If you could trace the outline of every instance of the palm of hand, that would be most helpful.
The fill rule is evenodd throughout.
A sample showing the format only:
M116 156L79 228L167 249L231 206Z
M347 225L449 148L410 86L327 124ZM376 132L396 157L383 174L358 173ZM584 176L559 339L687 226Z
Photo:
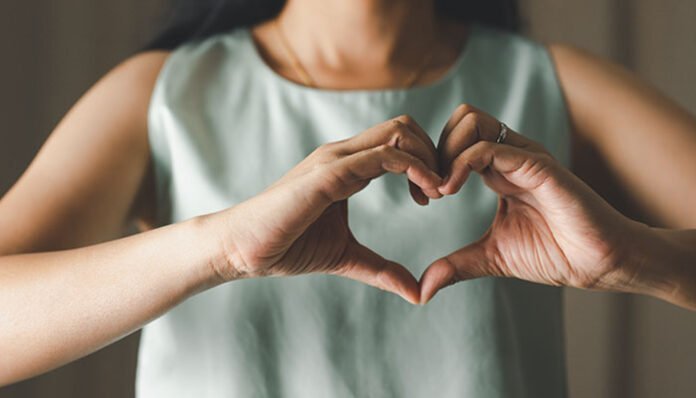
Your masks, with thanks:
M277 242L294 241L288 249L279 254L278 258L266 266L273 269L274 274L285 275L295 275L314 272L330 272L344 268L349 265L351 249L354 244L355 240L348 226L347 211L347 200L334 203L330 206L297 239L281 236L268 240Z
M270 275L296 275L312 273L322 273L338 275L364 282L376 287L396 293L414 303L418 301L418 285L414 277L402 266L386 259L358 242L350 230L348 223L348 199L339 200L327 206L321 205L322 199L315 197L308 199L299 189L285 188L302 185L293 183L287 185L279 184L275 187L284 193L279 198L273 193L259 196L257 200L263 202L258 207L266 209L265 214L255 216L254 223L257 227L251 232L233 238L237 246L234 251L240 258L231 262L243 266L235 268L233 278L256 277ZM349 193L363 189L366 183L357 183L347 189ZM296 203L294 207L288 208L286 203Z
M553 285L590 286L594 284L597 278L597 264L601 264L605 261L599 253L605 250L597 236L596 229L589 226L556 219L549 213L514 197L501 198L498 213L490 231L490 238L495 244L496 261L493 269L503 276L514 277L530 281ZM549 227L560 223L564 224L563 230Z
M564 175L564 183L559 183L558 171L545 166L528 161L521 168L502 173L488 169L482 173L485 183L500 196L497 214L489 230L480 240L434 263L435 270L439 261L440 278L446 278L451 273L452 282L484 276L513 277L529 281L560 286L592 287L606 282L602 279L613 270L618 254L613 252L617 237L605 224L598 222L608 210L603 207L601 202L586 198L589 188L570 175ZM442 272L445 267L451 268Z
M240 228L241 235L231 239L237 246L230 252L238 257L228 260L235 278L268 275L294 275L317 272L341 275L399 294L411 302L426 302L441 288L459 280L487 276L513 277L547 284L586 287L608 287L621 276L616 273L619 256L615 248L623 246L621 231L628 231L621 216L581 181L567 170L539 145L512 131L505 145L494 142L498 124L495 119L465 106L458 108L442 135L437 150L427 136L408 118L386 122L351 139L320 147L263 194L256 197L240 210L241 217L234 217L238 225L253 225L255 228ZM486 184L500 196L498 213L487 233L480 240L434 262L421 277L420 285L405 267L385 259L356 241L349 228L347 199L367 186L370 180L387 172L404 173L409 177L411 195L418 202L425 205L428 199L456 194L473 170L482 175ZM444 180L437 175L438 161L440 170L447 174Z

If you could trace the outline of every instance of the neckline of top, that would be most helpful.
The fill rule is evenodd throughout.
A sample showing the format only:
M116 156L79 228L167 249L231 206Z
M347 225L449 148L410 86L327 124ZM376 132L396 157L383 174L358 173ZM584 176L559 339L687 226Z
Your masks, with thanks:
M237 31L242 37L244 45L248 46L251 60L254 64L255 69L267 76L272 81L290 91L307 94L342 97L353 97L357 96L370 97L392 97L426 93L436 90L444 86L458 75L467 60L471 58L470 54L473 44L481 30L477 24L473 23L469 25L466 40L454 62L443 75L428 84L418 85L408 88L364 89L333 89L310 87L295 82L279 74L268 65L261 55L254 41L249 27L241 28Z

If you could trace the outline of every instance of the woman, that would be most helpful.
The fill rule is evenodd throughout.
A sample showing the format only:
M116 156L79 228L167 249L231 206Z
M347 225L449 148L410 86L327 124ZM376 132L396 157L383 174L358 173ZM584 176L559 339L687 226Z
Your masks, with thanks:
M138 396L415 396L561 396L565 395L560 295L559 285L649 294L687 308L696 308L695 243L696 208L677 205L696 196L696 120L619 68L563 45L545 47L503 30L515 26L514 4L508 2L291 0L286 3L224 2L201 13L184 7L187 16L155 43L154 49L127 60L96 84L61 122L23 177L0 202L0 309L5 327L0 330L0 382L4 384L34 375L87 354L145 325L138 369ZM674 229L657 229L632 221L613 209L567 170L570 129L596 145L633 191ZM147 232L119 239L125 225L136 219ZM420 308L366 285L393 292L414 304L429 302L442 287L463 280Z

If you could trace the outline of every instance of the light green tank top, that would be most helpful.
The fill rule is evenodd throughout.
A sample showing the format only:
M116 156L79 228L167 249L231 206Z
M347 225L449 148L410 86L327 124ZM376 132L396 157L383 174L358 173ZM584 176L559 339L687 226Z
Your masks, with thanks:
M137 396L177 398L282 397L322 398L333 397L565 397L561 290L510 279L487 278L460 283L444 290L428 306L413 306L395 296L350 280L319 274L302 276L234 281L192 297L145 327L141 338L137 377ZM569 127L563 99L549 55L543 46L522 37L475 25L464 50L447 74L432 84L409 89L337 91L304 87L281 77L266 65L257 52L248 29L240 29L179 47L166 62L154 90L149 113L149 134L156 173L160 223L166 224L227 208L252 197L279 178L321 144L347 138L400 113L412 115L435 142L452 111L462 102L475 105L543 144L564 163L568 163ZM474 175L458 195L431 202L430 206L420 207L411 200L404 176L386 174L349 200L349 224L358 240L388 258L404 264L417 278L431 261L479 238L487 229L496 211L497 197Z

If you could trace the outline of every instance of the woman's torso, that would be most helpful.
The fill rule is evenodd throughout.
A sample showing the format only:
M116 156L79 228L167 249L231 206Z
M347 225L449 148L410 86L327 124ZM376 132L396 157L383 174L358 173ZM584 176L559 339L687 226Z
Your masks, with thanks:
M460 283L440 293L434 301L423 307L411 306L399 298L350 280L321 275L234 281L195 296L146 326L142 335L136 389L140 397L484 397L565 396L561 290L520 281L488 278ZM259 193L323 143L344 139L398 114L411 114L436 143L443 125L458 104L471 103L542 143L563 162L568 163L568 123L562 97L550 59L542 46L517 36L477 26L472 29L465 49L447 75L432 84L407 90L337 91L307 88L283 79L262 62L246 28L180 47L172 55L159 76L150 107L150 140L158 187L159 223L166 224L232 206ZM385 175L349 200L349 224L358 240L384 256L406 265L416 277L435 259L479 238L486 230L495 213L498 198L474 175L458 195L435 201L423 208L412 202L404 176Z

